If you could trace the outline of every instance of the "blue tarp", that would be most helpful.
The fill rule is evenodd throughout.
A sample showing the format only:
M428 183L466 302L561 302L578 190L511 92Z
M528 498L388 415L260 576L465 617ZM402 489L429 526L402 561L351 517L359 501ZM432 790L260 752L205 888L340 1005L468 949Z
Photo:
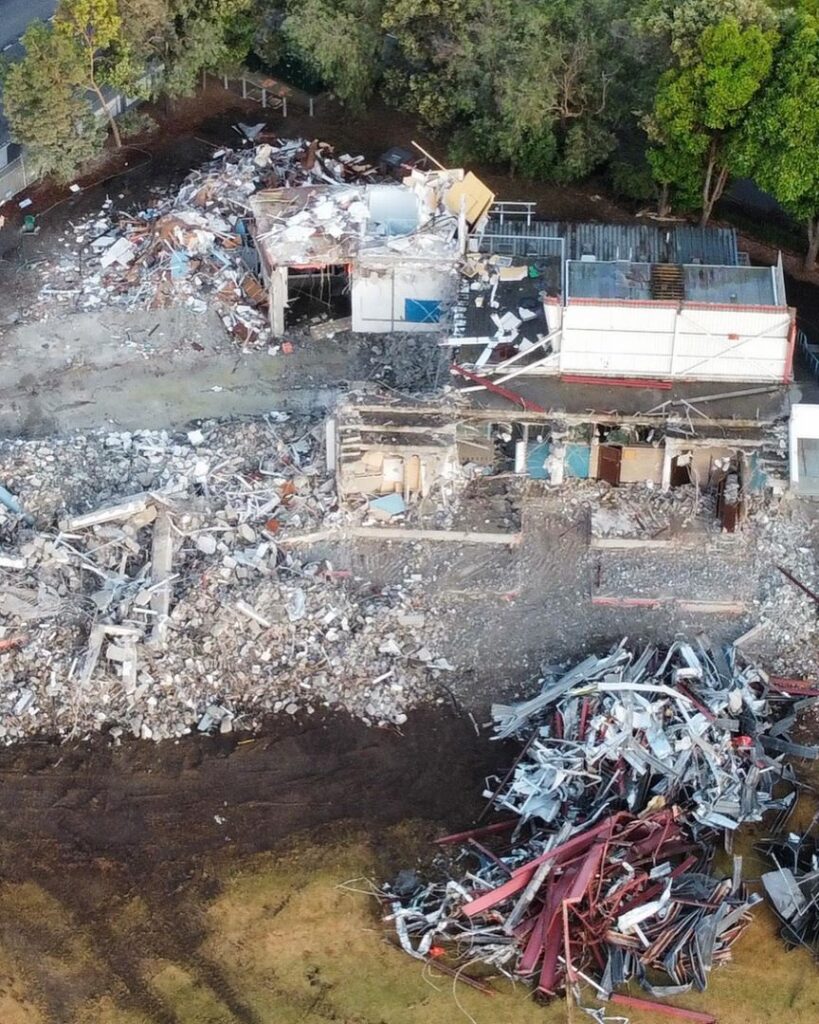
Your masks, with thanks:
M413 323L438 323L441 319L442 312L440 300L405 299L405 311L404 318L406 322Z

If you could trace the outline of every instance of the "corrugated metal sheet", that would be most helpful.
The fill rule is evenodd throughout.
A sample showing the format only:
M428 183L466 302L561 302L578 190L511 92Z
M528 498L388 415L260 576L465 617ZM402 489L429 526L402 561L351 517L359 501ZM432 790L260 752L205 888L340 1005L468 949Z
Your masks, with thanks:
M682 268L681 286L683 299L689 302L757 306L777 305L773 271L770 267L689 265ZM651 292L652 269L650 264L619 261L607 262L569 261L568 266L568 299L587 298L646 301L658 297Z
M482 251L505 251L493 246L492 240L502 237L512 255L551 255L560 253L545 243L550 238L566 239L566 258L579 260L583 255L592 255L602 261L622 261L646 263L702 263L714 265L736 266L738 262L736 231L732 228L702 228L690 225L678 225L667 229L650 224L610 224L537 221L527 225L525 220L505 219L503 223L490 216L481 244Z
M688 225L681 225L673 228L675 251L675 262L684 264L699 263L727 266L736 266L739 262L737 247L736 231L732 228L704 228Z
M490 218L481 240L480 251L522 257L553 257L559 261L563 250L562 237L556 236L545 222L534 221L527 225L525 220L513 220L507 219L503 222Z

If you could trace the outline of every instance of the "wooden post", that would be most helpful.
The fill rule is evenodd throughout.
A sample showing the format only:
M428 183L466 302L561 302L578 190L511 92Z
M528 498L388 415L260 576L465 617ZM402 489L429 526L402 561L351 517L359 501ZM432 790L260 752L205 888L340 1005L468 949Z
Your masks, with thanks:
M242 79L242 98L245 99L247 98L247 85L245 76L243 74Z
M286 95L283 95L282 98L283 111L283 115L286 119L287 115L287 99Z
M224 86L225 90L228 90L229 86L228 76L224 74L223 78Z
M314 100L312 96L309 99L309 116L312 117L314 116Z
M262 88L261 99L262 107L266 109L267 103L267 94L266 89Z

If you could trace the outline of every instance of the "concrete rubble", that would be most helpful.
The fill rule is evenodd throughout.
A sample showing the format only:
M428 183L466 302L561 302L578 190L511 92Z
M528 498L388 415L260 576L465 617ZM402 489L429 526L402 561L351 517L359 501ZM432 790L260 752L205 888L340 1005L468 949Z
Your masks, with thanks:
M774 810L780 827L796 804L797 780L788 756L819 758L819 748L794 743L790 737L799 715L819 698L772 679L734 647L711 646L705 638L660 648L630 649L624 641L601 658L593 654L566 671L548 673L530 700L493 707L496 739L518 739L519 753L502 779L488 779L486 808L476 827L438 840L440 851L428 880L409 870L380 891L399 944L408 954L485 991L493 974L525 981L546 998L568 989L578 1000L580 983L590 986L598 999L681 1016L691 1012L617 993L618 987L635 980L656 1000L706 988L710 971L730 959L730 947L750 921L749 911L763 897L749 893L742 881L742 857L734 857L733 870L725 877L713 863L721 838L729 852L734 831ZM782 915L788 920L803 916L817 866L807 840L788 839L793 871L805 876L800 886L768 885L782 900L799 897L799 906ZM491 809L502 817L492 824L480 824Z
M411 579L378 590L338 572L326 560L311 560L283 543L290 533L343 523L332 481L325 475L321 427L277 415L253 423L213 424L174 437L162 432L115 433L38 442L6 442L0 449L3 476L10 494L25 494L24 515L0 505L0 739L7 744L38 732L70 737L108 728L115 739L125 733L156 740L189 732L259 727L265 713L341 708L375 724L402 723L409 705L435 698L451 666L435 654L439 627L417 610L423 594L421 582Z
M819 677L819 620L816 603L784 578L777 566L783 566L814 591L819 591L819 569L816 556L816 523L811 503L784 497L752 496L743 528L730 536L723 531L714 513L715 497L688 485L665 491L643 486L614 488L597 481L575 481L554 494L565 511L585 509L589 515L593 587L642 601L665 593L681 598L718 601L728 599L739 601L753 629L740 645L772 674Z
M265 712L339 706L373 722L398 722L409 708L451 690L468 703L473 697L444 657L462 667L498 591L499 619L513 624L527 644L532 623L505 596L518 592L521 577L542 578L540 520L528 497L519 515L516 477L499 490L451 487L443 504L437 490L396 514L379 515L378 497L349 500L328 456L326 423L272 414L256 421L197 423L180 432L122 431L0 442L0 737L9 742L42 731L65 735L111 726L149 737L175 736L204 721L204 728L257 728ZM573 481L544 495L553 529L561 531L589 514L592 536L586 549L578 536L570 557L595 579L597 557L607 558L604 578L670 583L691 594L712 579L742 584L747 610L732 633L724 621L714 627L772 672L785 677L812 675L816 661L817 605L776 567L784 566L809 587L817 588L809 519L801 502L760 502L742 531L725 539L708 515L705 528L693 513L694 487L680 487L667 495L637 487L607 491L605 485ZM623 504L650 535L668 521L674 550L594 551L602 509L611 512L604 539L615 539ZM575 598L553 587L549 614L568 615L567 630L607 621L581 588ZM388 450L419 434L398 434L389 407L376 407L383 424L373 436ZM679 550L678 522L694 530L697 549ZM355 569L342 573L324 561L330 551ZM489 642L480 657L487 674L494 649ZM559 541L555 574L570 556Z
M221 149L209 161L189 175L177 189L158 192L151 206L132 212L120 209L110 196L96 214L72 225L73 234L63 239L65 250L38 268L42 278L39 300L28 313L32 319L41 320L70 311L90 311L113 305L133 309L154 309L183 304L198 313L213 307L240 347L277 349L268 326L266 291L259 278L259 259L250 234L250 197L260 189L310 184L339 185L373 181L374 169L347 154L337 157L327 143L272 139L242 150Z

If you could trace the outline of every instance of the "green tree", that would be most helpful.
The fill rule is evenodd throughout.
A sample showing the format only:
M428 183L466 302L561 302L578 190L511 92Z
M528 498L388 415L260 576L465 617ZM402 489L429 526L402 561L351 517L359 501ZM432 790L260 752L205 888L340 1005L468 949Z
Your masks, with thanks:
M54 19L54 32L75 47L78 70L82 75L81 83L94 93L106 115L116 146L120 149L122 142L114 113L108 108L103 90L106 85L118 91L135 92L139 69L123 31L123 23L119 11L118 0L60 0Z
M742 27L755 26L767 31L775 29L778 23L778 15L773 6L764 0L642 0L635 11L634 22L639 31L658 40L666 51L662 59L662 66L668 65L672 56L682 66L698 62L699 56L699 45L702 34L705 30L727 20L734 20Z
M224 73L239 69L252 49L257 13L253 0L170 0L173 27L166 44L165 59L166 63L165 88L170 96L191 95L195 92L203 72Z
M381 55L384 43L384 33L381 27L384 0L302 0L293 5L283 24L284 37L290 48L332 88L341 101L352 109L361 110L372 94L381 70Z
M433 128L449 131L457 155L501 160L530 177L552 176L564 181L584 176L610 154L615 142L613 131L628 104L623 102L623 85L631 55L618 31L623 26L618 16L629 0L555 0L547 5L538 0L392 0L384 13L384 28L397 40L401 61L386 75L391 97L402 96Z
M13 139L26 147L29 166L36 176L53 174L62 180L70 180L82 164L100 151L104 134L88 103L82 88L85 79L84 70L78 66L76 48L67 38L42 22L32 22L22 39L25 55L7 67L3 80L4 106Z
M164 60L166 47L173 31L173 14L169 0L118 0L118 8L122 23L122 37L137 63L141 66L147 66L154 62Z
M803 14L792 23L778 50L773 74L744 126L739 150L738 165L740 172L754 178L759 186L772 194L789 214L806 225L808 244L805 259L806 269L815 267L819 250L819 95L819 19Z
M742 27L736 19L732 18L704 30L699 40L696 59L666 72L660 79L653 110L645 125L653 146L647 155L659 184L673 186L683 203L701 209L701 224L706 224L729 179L743 126L771 71L775 34L754 26Z

